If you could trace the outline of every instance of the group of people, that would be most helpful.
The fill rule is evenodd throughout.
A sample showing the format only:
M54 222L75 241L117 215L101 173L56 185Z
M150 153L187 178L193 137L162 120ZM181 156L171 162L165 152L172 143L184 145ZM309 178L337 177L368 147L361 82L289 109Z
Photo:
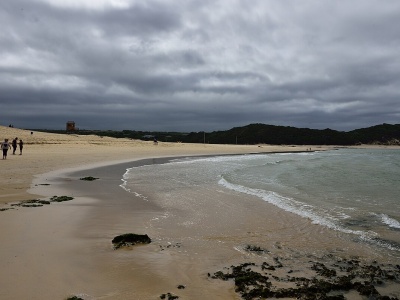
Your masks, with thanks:
M17 136L12 142L10 145L9 140L10 139L5 139L4 142L1 143L1 149L3 153L3 159L6 159L7 157L8 150L12 147L13 151L13 154L14 156L17 149L18 144L19 145L20 153L21 156L22 154L23 146L24 144L22 140L20 138L19 142Z

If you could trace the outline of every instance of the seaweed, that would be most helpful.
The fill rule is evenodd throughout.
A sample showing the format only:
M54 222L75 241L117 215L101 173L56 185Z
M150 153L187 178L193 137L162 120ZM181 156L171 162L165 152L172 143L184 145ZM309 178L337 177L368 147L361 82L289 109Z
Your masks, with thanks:
M376 261L371 264L361 264L360 261L354 259L348 260L345 259L337 261L331 265L327 266L323 263L310 261L311 265L308 268L316 273L309 278L303 277L295 277L287 275L293 273L293 270L289 270L285 276L282 275L278 276L270 274L266 275L265 271L275 271L276 266L272 266L265 262L261 265L257 265L253 263L246 263L236 266L231 266L227 272L219 271L215 272L212 276L209 273L208 276L214 279L227 280L233 280L235 285L235 291L240 294L243 299L249 300L253 299L276 298L319 299L344 299L344 293L350 291L354 291L358 292L360 296L366 296L375 299L389 299L393 300L398 298L380 294L375 286L387 284L398 284L400 281L400 265L377 265ZM285 285L290 284L293 286L280 287L277 282L285 282ZM273 257L274 261L282 265L279 258Z

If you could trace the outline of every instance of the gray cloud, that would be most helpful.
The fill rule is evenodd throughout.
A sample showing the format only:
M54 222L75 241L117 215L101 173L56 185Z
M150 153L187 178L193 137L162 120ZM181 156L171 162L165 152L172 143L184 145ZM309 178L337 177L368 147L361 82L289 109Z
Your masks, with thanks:
M312 128L346 130L384 123L399 123L400 49L400 5L397 1L357 0L348 2L307 0L300 2L292 0L283 2L258 0L252 1L178 1L173 3L164 1L108 0L90 1L64 0L5 0L0 3L0 124L26 128L63 128L66 120L74 120L80 128L93 129L169 130L182 131L220 130L257 122L270 124Z

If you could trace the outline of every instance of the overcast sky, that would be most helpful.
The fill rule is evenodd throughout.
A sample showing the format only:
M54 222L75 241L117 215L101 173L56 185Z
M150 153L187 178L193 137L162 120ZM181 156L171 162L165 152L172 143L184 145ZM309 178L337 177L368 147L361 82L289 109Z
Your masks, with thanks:
M29 129L35 128L64 129L66 121L75 121L77 127L83 129L148 130L171 131L203 131L224 130L253 123L259 123L320 129L328 128L346 131L384 123L395 124L400 123L400 2L396 0L325 0L180 0L176 1L132 0L0 0L0 124Z

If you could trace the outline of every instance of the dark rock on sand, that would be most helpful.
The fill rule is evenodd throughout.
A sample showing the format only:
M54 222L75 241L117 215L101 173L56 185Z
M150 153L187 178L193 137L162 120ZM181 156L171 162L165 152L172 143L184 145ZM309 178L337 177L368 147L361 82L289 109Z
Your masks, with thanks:
M179 297L170 293L166 293L168 294L162 294L160 297L160 299L165 299L170 300L179 299Z
M0 208L0 211L6 211L14 208Z
M11 206L29 207L40 207L44 205L49 205L50 203L50 201L37 199L33 199L29 200L25 200L15 204L11 204Z
M147 244L151 243L151 240L147 234L142 235L140 234L127 233L127 234L120 235L113 238L112 242L114 246L115 249L126 246L132 246L138 244Z
M80 178L80 180L89 181L93 181L98 179L100 178L96 178L91 176L86 176L88 177L84 177Z
M258 246L250 245L246 245L244 249L245 250L249 252L252 252L260 254L266 253L270 252L266 249L264 249Z
M65 196L54 196L50 198L51 202L60 202L69 201L74 199L73 197Z
M66 300L85 300L83 298L76 296L73 296L66 298Z

